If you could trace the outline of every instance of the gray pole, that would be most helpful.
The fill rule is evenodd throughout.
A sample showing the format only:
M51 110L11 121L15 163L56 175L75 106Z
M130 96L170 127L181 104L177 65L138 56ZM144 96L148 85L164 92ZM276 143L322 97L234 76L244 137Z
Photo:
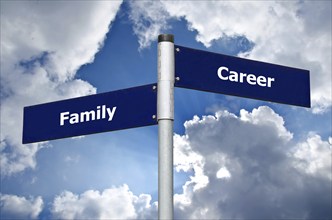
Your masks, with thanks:
M173 132L174 110L174 36L169 34L163 34L158 36L158 82L157 105L158 127L158 142L159 146L158 165L158 215L159 219L173 219Z

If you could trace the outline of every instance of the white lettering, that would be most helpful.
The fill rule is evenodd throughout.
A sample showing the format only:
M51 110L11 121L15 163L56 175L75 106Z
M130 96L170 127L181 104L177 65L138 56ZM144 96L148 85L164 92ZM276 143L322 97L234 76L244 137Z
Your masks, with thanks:
M97 108L96 119L99 120L100 118L100 106L97 106Z
M252 74L248 74L247 78L247 82L252 85L256 85L256 76Z
M263 87L272 87L272 82L275 82L275 78L262 76L261 75L257 76L254 74L249 74L240 72L239 74L238 72L231 70L229 72L229 68L224 66L222 66L218 68L217 73L218 77L222 80L226 81L227 80L234 82L243 83L245 82L251 85L257 85Z
M91 120L95 120L95 111L91 110L92 111L81 112L80 115L80 122L89 121L90 121L90 117L91 115Z
M223 69L224 70L228 71L228 68L226 67L220 67L218 70L218 77L222 80L228 80L228 77L224 77L222 74Z
M103 119L106 118L106 105L103 105L102 108L102 117Z
M276 80L273 78L268 77L268 85L266 86L271 87L271 83Z
M258 76L257 78L257 82L259 86L265 87L266 85L266 78L263 76Z
M65 115L69 115L70 112L61 112L60 115L60 126L63 126L64 125L64 121L69 119L69 117Z
M72 124L79 123L80 122L79 119L79 115L80 114L74 113L70 115L70 118L69 123Z
M108 121L112 121L114 115L116 110L116 107L113 107L111 112L110 108L107 108L107 112L109 116L109 117Z
M65 124L65 122L68 121L70 125L71 124L81 123L91 121L97 120L106 119L106 113L108 117L108 121L112 121L116 111L117 107L108 108L105 104L101 106L97 106L95 110L86 111L77 113L75 112L72 113L68 111L66 112L61 112L60 115L60 126L66 125Z
M240 73L240 83L243 83L243 81L247 74L243 73Z
M238 73L234 71L230 71L230 73L229 80L232 81L237 82L238 80Z

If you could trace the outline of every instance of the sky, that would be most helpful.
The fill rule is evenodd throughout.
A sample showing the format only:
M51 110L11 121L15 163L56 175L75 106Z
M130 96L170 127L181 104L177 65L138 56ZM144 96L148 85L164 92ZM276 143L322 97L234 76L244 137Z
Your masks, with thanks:
M174 218L182 219L332 219L332 128L331 109L332 103L331 44L331 1L126 1L1 1L1 105L0 132L1 170L0 219L156 219L158 206L158 126L151 126L22 145L23 107L43 103L150 84L157 82L157 36L162 33L174 34L176 44L197 49L310 70L311 90L311 109L185 89L175 88L174 153Z

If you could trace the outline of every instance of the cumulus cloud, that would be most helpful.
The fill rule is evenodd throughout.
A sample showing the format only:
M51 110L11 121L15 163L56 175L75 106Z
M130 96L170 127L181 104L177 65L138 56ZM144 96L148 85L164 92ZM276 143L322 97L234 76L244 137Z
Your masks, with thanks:
M292 142L292 134L285 127L283 118L268 107L262 106L250 112L241 109L239 116L227 111L221 111L213 115L204 116L200 118L196 116L191 120L185 123L186 132L183 136L175 135L175 158L185 158L184 163L178 163L181 169L185 167L191 168L193 178L197 175L205 177L188 180L183 187L183 193L175 195L175 218L190 219L283 219L287 218L310 219L331 219L331 179L330 175L331 163L331 148L327 141L323 141L319 136L310 134L307 140L297 144ZM195 189L197 185L201 186Z
M156 40L158 35L169 28L169 26L167 23L169 16L168 12L165 9L158 1L130 1L129 4L130 8L130 12L129 17L133 23L133 29L134 33L138 36L139 46L140 44L139 50L150 46L152 41Z
M134 219L136 218L151 219L151 213L156 213L156 204L150 205L151 197L150 195L143 194L136 196L130 191L128 185L124 185L119 187L112 187L101 192L94 190L89 190L79 195L77 195L67 191L58 196L54 200L52 210L53 217L57 219Z
M307 139L296 143L293 139L293 134L285 128L285 120L272 109L266 106L262 106L249 111L241 109L239 115L226 111L217 111L215 115L195 116L190 120L185 122L185 135L174 134L174 164L176 172L187 172L190 178L183 185L181 193L174 195L175 219L284 219L288 218L305 219L331 219L331 144L316 134L309 133ZM138 196L133 194L126 185L101 191L90 190L78 195L71 192L64 192L54 199L52 211L54 217L70 219L82 218L157 219L157 202L152 203L150 195L142 194Z
M332 180L332 166L331 162L332 154L332 144L327 141L323 141L319 135L311 133L306 141L300 143L295 147L293 152L294 156L297 160L294 161L296 166L301 170L303 170L307 173L313 175L317 175L322 177L326 177Z
M262 106L251 111L242 109L238 115L227 111L218 111L214 115L196 116L191 120L185 122L185 135L174 134L174 167L177 172L186 172L189 179L184 183L182 192L174 195L175 219L284 219L288 218L301 219L331 219L331 213L331 144L327 141L332 139L324 140L317 134L309 133L307 139L296 143L293 139L293 135L285 126L284 119L272 109L266 106ZM50 212L55 219L157 219L158 203L152 201L151 195L145 194L135 195L126 184L118 187L111 187L102 191L96 190L89 190L79 194L68 191L63 192L54 198ZM26 204L34 204L34 210L39 210L41 198L29 200L15 196L5 196L1 205L10 211L9 201L21 201L21 209L25 210ZM35 211L33 217L38 216L39 211Z
M15 195L8 195L6 194L2 195L0 194L1 195L0 202L1 211L0 213L1 219L37 219L43 208L43 201L41 197L34 198L32 197L28 199L24 197L20 197Z
M35 158L37 151L46 146L45 143L21 145L23 119L23 107L34 104L97 93L95 88L87 82L79 79L75 79L76 72L82 65L93 62L95 55L102 46L110 25L120 7L121 1L103 2L65 2L53 1L49 2L37 1L23 1L17 2L6 1L1 3L1 85L1 118L0 122L1 130L1 175L9 175L21 171L29 167L34 168L36 164Z
M196 40L208 47L221 40L231 38L244 37L254 44L251 50L238 55L248 58L301 68L311 70L311 98L314 113L323 113L332 105L331 91L331 63L332 58L331 53L332 49L331 40L331 2L327 1L314 2L310 1L289 1L285 2L271 1L248 1L244 2L220 1L162 1L151 4L144 2L144 7L135 8L135 17L142 18L138 21L134 19L134 30L138 29L143 31L134 31L138 36L140 42L149 42L156 39L156 36L152 37L145 31L156 30L160 31L163 27L167 27L167 22L172 18L187 20L188 29L197 32ZM155 14L162 15L162 20L157 16L149 16L150 10ZM143 43L140 47L149 46L149 43Z

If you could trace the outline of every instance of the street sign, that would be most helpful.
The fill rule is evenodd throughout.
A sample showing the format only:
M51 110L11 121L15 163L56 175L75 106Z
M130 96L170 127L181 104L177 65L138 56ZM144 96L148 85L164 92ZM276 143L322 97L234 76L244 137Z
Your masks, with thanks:
M43 141L68 137L78 136L109 131L111 131L158 124L154 116L157 112L157 93L156 84L143 86L87 96L43 104L26 107L24 109L23 136L23 144Z
M309 71L305 70L257 61L235 57L193 49L175 45L175 75L178 80L175 82L175 86L185 88L236 96L287 104L306 107L310 107L310 84Z
M175 45L174 53L174 36L168 34L158 35L158 84L154 84L111 92L60 101L32 106L24 107L23 132L23 144L110 131L158 124L158 143L159 147L158 160L158 219L173 219L173 150L174 104L174 86L212 92L270 101L306 107L310 107L310 86L309 71L256 61L197 50Z

